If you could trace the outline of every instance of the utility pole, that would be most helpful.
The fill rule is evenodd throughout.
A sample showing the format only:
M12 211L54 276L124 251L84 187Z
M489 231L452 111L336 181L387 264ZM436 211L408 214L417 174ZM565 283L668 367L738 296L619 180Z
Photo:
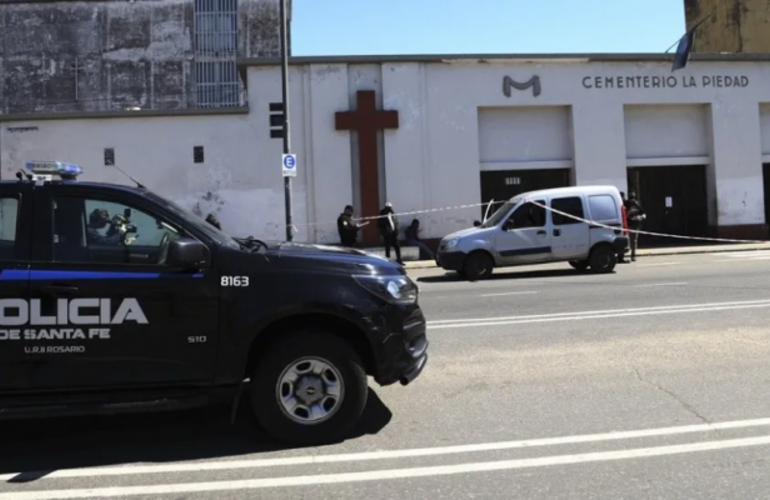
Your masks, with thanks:
M283 129L283 154L291 154L289 115L289 71L288 56L287 11L286 0L280 0L280 16L281 20L280 25L282 72ZM293 241L293 225L292 184L290 176L284 176L285 207L286 227L286 237L287 241Z

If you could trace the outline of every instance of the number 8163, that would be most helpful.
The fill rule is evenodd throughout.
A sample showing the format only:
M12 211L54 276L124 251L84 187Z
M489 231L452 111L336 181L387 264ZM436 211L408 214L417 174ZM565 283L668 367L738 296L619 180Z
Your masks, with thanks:
M221 276L221 286L226 287L245 287L249 286L249 276Z

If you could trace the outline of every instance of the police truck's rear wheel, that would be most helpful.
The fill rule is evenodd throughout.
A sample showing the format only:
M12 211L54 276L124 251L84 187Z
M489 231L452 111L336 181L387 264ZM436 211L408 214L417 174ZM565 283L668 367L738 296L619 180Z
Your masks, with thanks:
M594 248L589 257L589 262L592 272L597 273L609 273L613 271L617 263L617 255L613 249L608 245L602 245Z
M251 378L251 402L257 420L268 433L279 440L303 446L309 446L337 442L345 438L357 423L365 407L368 389L366 375L359 357L347 343L332 334L304 332L289 336L276 344L264 353Z

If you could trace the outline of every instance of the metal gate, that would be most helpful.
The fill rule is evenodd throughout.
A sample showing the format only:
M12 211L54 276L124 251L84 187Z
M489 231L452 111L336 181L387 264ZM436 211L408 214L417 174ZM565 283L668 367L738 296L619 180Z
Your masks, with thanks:
M629 193L633 191L648 216L641 229L653 232L696 237L709 237L706 165L685 166L637 167L628 169L628 179ZM703 243L696 241L690 241L674 238L639 235L639 246L672 246Z
M483 205L481 209L481 216L483 220L490 199L495 201L489 212L490 216L503 203L513 197L525 192L543 189L571 186L571 169L541 169L539 170L482 171L480 175L481 189L481 201Z

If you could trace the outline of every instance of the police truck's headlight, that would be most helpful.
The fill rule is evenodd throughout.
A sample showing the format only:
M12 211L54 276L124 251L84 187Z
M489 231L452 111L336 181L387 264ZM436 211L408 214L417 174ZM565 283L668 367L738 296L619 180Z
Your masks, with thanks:
M383 276L361 275L353 276L357 283L370 292L383 299L389 302L399 304L412 304L416 302L418 295L418 288L411 279L405 276Z
M454 239L447 240L444 245L445 248L452 248L456 246L458 244L459 240L458 238L454 238Z

